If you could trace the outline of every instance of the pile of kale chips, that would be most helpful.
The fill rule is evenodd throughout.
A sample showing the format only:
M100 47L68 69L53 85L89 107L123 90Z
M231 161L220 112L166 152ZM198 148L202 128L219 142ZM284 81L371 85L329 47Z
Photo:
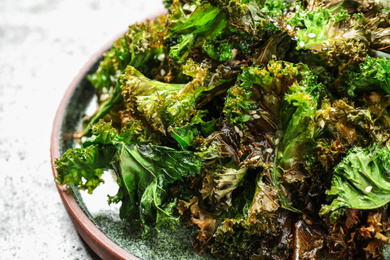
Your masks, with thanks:
M57 182L63 185L74 185L91 193L101 183L103 171L114 170L119 189L115 196L109 196L109 203L121 203L120 217L135 229L141 229L144 238L163 229L174 229L180 222L195 231L192 235L194 249L199 254L205 251L220 259L242 259L383 258L383 250L390 241L390 61L382 56L390 52L390 20L389 7L386 1L363 0L164 0L168 13L146 22L129 26L128 31L105 53L97 71L88 77L96 89L99 109L84 122L82 147L69 150L56 163L58 174Z

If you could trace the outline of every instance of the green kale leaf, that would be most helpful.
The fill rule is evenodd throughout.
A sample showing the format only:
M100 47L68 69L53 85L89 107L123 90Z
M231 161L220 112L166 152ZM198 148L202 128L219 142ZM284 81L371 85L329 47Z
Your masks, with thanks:
M150 76L150 67L154 67L159 62L158 57L164 53L164 47L160 42L160 34L162 34L162 26L165 20L165 16L161 16L148 22L130 26L127 32L122 36L112 45L111 49L104 53L104 58L99 64L99 66L95 73L88 75L88 79L96 89L98 98L99 107L86 121L87 124L83 131L82 136L89 135L92 126L112 110L114 106L122 101L121 89L120 87L119 78L125 68L129 65L134 67Z
M186 20L180 20L170 26L167 38L167 42L175 42L170 48L169 55L180 63L184 62L188 56L192 48L202 46L203 42L208 39L214 39L221 34L226 27L227 21L225 13L219 11L219 9L209 4L204 4L197 7Z
M167 186L176 181L182 181L188 177L193 177L200 172L203 162L192 153L184 151L178 151L172 148L150 144L129 144L125 142L128 138L123 138L110 124L101 121L93 127L93 134L83 143L82 147L69 150L55 163L58 174L57 182L62 185L75 185L82 189L87 189L90 194L102 181L101 176L105 170L114 169L116 173L119 187L117 195L110 197L109 202L114 203L122 202L120 209L120 217L127 220L133 228L142 228L144 238L148 237L153 229L159 231L162 227L173 228L178 224L179 219L172 214L177 203L176 199L169 196Z
M197 70L193 80L186 84L171 84L149 79L133 67L129 66L126 69L120 80L121 84L122 94L127 107L127 111L133 118L142 118L155 130L165 134L167 130L168 126L179 127L189 122L191 118L197 114L197 105L202 99L202 93L212 90L215 86L214 84L207 84L206 79L209 66L206 64Z
M125 34L115 41L110 49L104 53L104 59L99 64L99 66L95 73L88 76L88 78L95 87L101 92L103 87L108 91L114 87L119 76L124 69L129 65L134 66L144 73L149 73L149 66L153 66L156 61L156 57L164 52L164 48L159 42L159 37L166 16L162 16L149 22L136 24L129 26L128 30Z
M169 126L168 131L173 138L177 141L180 147L184 150L194 145L194 139L199 136L206 137L210 135L211 133L215 131L215 126L217 122L217 118L206 122L202 120L202 111L198 111L197 115L191 119L191 122L183 126L179 127L175 127Z
M323 205L320 214L331 222L335 222L339 216L343 214L349 208L366 210L379 208L390 202L390 182L389 178L390 174L390 151L388 147L374 144L366 148L356 147L349 150L346 157L334 168L334 174L332 180L332 186L327 192L328 200L332 203L329 205Z
M390 95L390 60L383 58L379 58L367 57L364 62L359 64L356 68L352 67L346 72L340 87L339 91L343 93L346 92L349 96L354 97L358 94L367 93L374 91L379 92L383 92Z
M202 163L192 153L186 152L181 152L168 147L157 146L153 145L127 145L122 143L118 147L118 151L113 159L113 167L121 181L120 189L121 187L120 198L127 200L125 203L126 207L121 209L121 217L135 224L141 220L140 224L144 232L143 237L145 238L150 235L150 231L155 227L158 232L162 227L169 228L173 228L178 225L179 218L172 215L173 209L176 205L177 201L173 198L169 196L167 189L168 185L176 181L182 181L187 177L193 177L201 171ZM118 197L112 200L116 201Z

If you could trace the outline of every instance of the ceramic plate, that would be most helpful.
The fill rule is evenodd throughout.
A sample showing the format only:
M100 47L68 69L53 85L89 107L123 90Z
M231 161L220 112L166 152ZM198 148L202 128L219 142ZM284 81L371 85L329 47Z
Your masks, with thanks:
M116 195L117 187L112 173L108 172L104 174L105 183L96 189L92 195L78 190L73 187L68 188L57 185L58 190L71 219L80 235L91 248L103 259L183 259L213 259L210 255L205 254L200 257L195 253L190 236L194 231L181 226L175 231L167 231L159 233L145 240L140 238L140 232L131 232L125 222L121 221L119 217L119 205L109 206L107 202L107 195ZM82 118L86 114L90 115L94 110L94 88L85 77L89 74L95 72L104 52L110 48L113 42L109 42L100 52L96 53L82 69L68 88L58 109L53 126L51 141L51 160L54 176L58 176L54 164L55 159L60 157L65 151L78 145L73 136L81 127ZM378 52L373 55L389 58L387 54ZM388 260L390 248L385 249L385 255Z

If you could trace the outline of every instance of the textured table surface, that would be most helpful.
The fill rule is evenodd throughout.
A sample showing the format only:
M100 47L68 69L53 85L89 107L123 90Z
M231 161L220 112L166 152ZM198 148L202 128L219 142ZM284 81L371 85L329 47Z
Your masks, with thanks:
M82 241L75 230L65 210L55 186L52 175L49 152L51 129L55 113L65 91L74 77L90 57L109 41L126 29L128 25L159 13L163 9L162 0L150 0L138 1L130 0L96 1L56 0L49 1L41 0L30 1L24 0L1 0L0 5L0 259L98 259Z

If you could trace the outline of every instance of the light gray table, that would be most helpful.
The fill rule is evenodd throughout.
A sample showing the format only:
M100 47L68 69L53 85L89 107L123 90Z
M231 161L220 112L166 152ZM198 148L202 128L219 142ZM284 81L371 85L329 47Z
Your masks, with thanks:
M52 124L56 110L65 91L71 81L88 59L105 44L126 29L128 25L159 13L163 9L162 0L147 0L141 1L129 0L97 1L57 0L48 1L38 0L0 0L0 259L97 259L96 255L85 245L76 232L63 206L54 184L51 170L49 150Z

